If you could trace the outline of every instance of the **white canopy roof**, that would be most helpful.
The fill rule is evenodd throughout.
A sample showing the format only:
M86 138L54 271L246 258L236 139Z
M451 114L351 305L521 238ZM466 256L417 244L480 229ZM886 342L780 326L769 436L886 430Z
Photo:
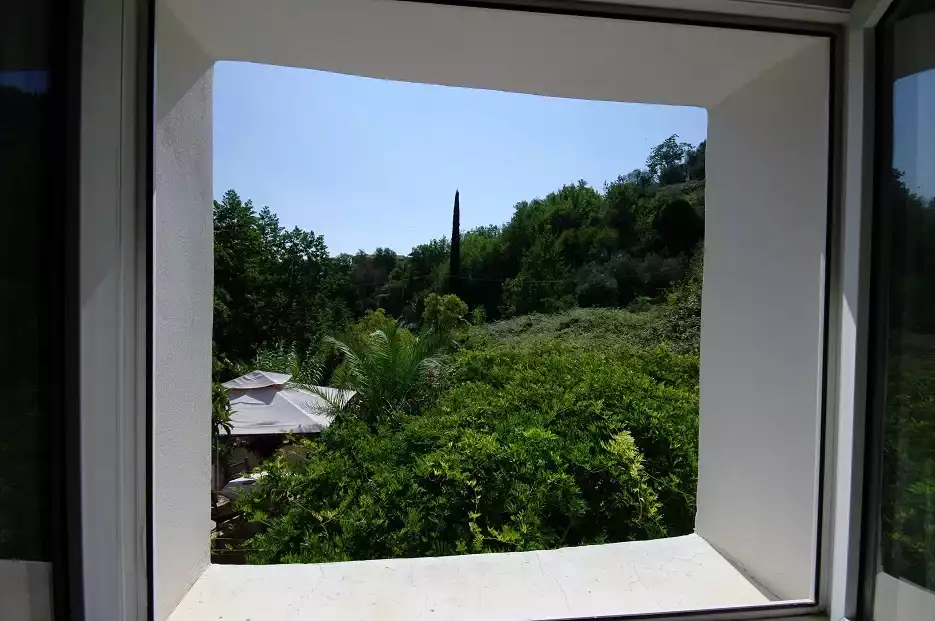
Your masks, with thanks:
M331 405L320 395L294 386L284 387L291 375L255 371L224 384L231 391L229 398L232 411L231 422L232 426L231 435L250 435L296 433L319 433L329 426L333 418ZM346 404L356 392L327 387L314 387L342 404Z
M271 386L282 386L286 384L292 376L289 374L267 372L256 370L230 381L224 383L223 386L232 390L242 390L263 388Z

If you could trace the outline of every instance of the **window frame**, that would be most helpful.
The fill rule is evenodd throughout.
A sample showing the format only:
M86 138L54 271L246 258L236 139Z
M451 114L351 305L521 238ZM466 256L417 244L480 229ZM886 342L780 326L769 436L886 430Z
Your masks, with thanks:
M883 414L885 407L886 358L888 349L886 327L889 321L888 302L889 282L888 278L891 218L887 217L881 205L882 192L880 183L874 183L872 191L872 219L870 273L870 309L868 343L866 437L860 579L861 586L857 618L868 621L873 618L873 613L877 568L879 557L882 493ZM874 181L890 176L887 168L892 166L892 76L886 66L884 22L893 9L892 5L873 32L874 100L874 154L872 168Z
M145 602L147 618L153 619L153 472L153 268L153 153L155 76L154 11L155 0L86 0L86 16L97 6L122 7L119 31L121 36L116 62L96 67L92 61L100 61L100 47L114 50L117 25L111 21L106 32L94 25L84 33L85 73L119 84L123 132L105 132L107 140L120 152L124 165L116 175L118 210L127 217L123 230L116 233L122 251L121 264L126 279L120 292L127 325L115 326L104 335L125 353L123 376L135 384L128 394L117 390L117 398L136 412L145 414L140 426L145 432L142 439L138 428L124 430L131 445L125 452L114 449L112 457L135 473L128 482L134 492L128 499L126 490L112 490L104 507L82 506L84 541L88 541L89 519L109 508L117 510L124 528L117 537L132 549L128 559L120 549L108 550L108 557L132 572L145 571L143 584L133 576L120 586L120 610L131 618L132 602ZM701 14L660 9L641 9L634 15L632 7L605 6L560 1L548 3L550 12L566 15L585 15L728 28L826 36L831 39L830 78L826 266L824 278L823 341L820 437L817 516L816 577L813 602L761 607L624 616L620 619L654 618L762 618L813 614L830 606L833 544L831 521L837 510L837 501L829 490L838 476L834 465L837 454L833 431L840 419L836 412L840 339L842 249L843 139L844 30L837 25L792 22L714 14ZM542 6L527 2L440 2L489 8L542 11ZM88 477L89 469L96 462L90 454L91 440L82 440L82 477ZM82 111L82 134L86 136L102 126ZM89 559L85 559L85 593L96 580L100 589L102 578L91 575ZM85 110L95 97L108 98L110 94L93 94L82 76ZM131 527L139 517L145 518L146 526L143 543ZM105 420L80 422L85 435ZM86 185L88 171L82 165L82 186ZM90 41L95 30L104 41ZM117 65L122 69L119 80L113 72ZM81 144L83 160L89 147ZM82 194L82 208L90 197ZM862 456L855 454L852 459L858 464ZM88 54L89 46L99 52ZM83 340L90 335L82 329ZM140 480L140 461L144 471Z
M868 327L868 354L866 396L865 445L860 557L859 562L857 617L860 621L874 621L877 577L881 570L883 490L883 463L889 346L890 300L893 231L893 212L885 208L885 185L879 181L891 178L895 140L893 114L894 74L892 67L893 48L887 45L887 27L901 7L911 0L879 0L882 6L872 34L873 96L873 141L871 208L870 266L869 270L870 308Z
M80 12L82 31L74 61L80 63L80 101L75 110L80 138L77 148L79 208L74 225L77 247L75 300L78 336L74 382L79 387L72 398L77 411L78 466L74 469L80 514L68 543L95 552L73 559L81 600L71 604L75 619L153 620L152 587L151 469L150 432L152 417L151 367L151 258L152 118L154 28L154 0L84 0Z
M48 246L39 266L39 341L46 346L37 361L38 371L57 378L51 387L40 386L38 403L47 425L57 428L46 444L48 463L38 465L47 473L47 487L40 489L44 514L32 516L40 525L46 554L44 560L26 560L21 563L48 566L47 579L33 581L25 567L23 575L29 583L25 591L12 593L14 602L36 598L46 599L49 611L57 619L82 619L83 597L80 491L79 409L77 400L72 398L79 390L78 256L80 114L81 60L83 0L68 4L55 20L52 2L26 10L27 26L41 24L41 36L36 44L44 47L42 54L47 62L42 71L48 75L47 106L41 143L41 165L48 168L50 186L39 205L32 206L44 211L48 219L44 231ZM13 12L13 26L23 30L16 7L10 7L5 13ZM2 558L0 564L12 563L14 576L20 572L15 566L21 560Z

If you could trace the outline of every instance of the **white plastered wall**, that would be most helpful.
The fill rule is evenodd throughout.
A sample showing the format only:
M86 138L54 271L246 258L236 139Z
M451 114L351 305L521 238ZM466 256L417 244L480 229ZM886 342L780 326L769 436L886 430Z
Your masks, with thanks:
M401 3L323 2L313 7L274 0L261 11L247 0L165 0L157 4L157 76L154 225L154 419L155 471L154 508L156 619L164 619L208 563L210 362L212 291L211 72L215 58L273 62L395 79L505 88L522 79L520 90L530 93L709 106L709 133L701 394L701 448L697 532L779 598L810 599L815 579L818 459L828 141L829 43L822 38L618 21L596 20ZM620 62L605 71L580 71L607 62L610 47L625 60L638 48L641 58L654 58L650 74ZM535 44L549 27L563 31L561 55L544 63ZM497 62L469 63L475 41L487 41L485 49ZM673 42L691 39L696 43L673 53ZM585 80L617 70L619 80ZM449 54L429 54L445 39ZM373 20L356 20L363 4ZM685 58L701 65L686 72ZM669 36L645 36L660 29ZM464 49L450 50L453 39ZM510 36L488 37L506 30Z
M829 42L820 39L735 91L709 112L707 164L705 260L701 344L701 412L697 532L780 599L808 599L813 596L817 542L818 488L826 231L828 196Z
M156 73L156 129L154 150L153 293L153 420L154 463L153 488L154 583L155 619L165 619L209 563L210 501L210 406L213 279L212 174L212 61L170 11L160 4L157 14Z

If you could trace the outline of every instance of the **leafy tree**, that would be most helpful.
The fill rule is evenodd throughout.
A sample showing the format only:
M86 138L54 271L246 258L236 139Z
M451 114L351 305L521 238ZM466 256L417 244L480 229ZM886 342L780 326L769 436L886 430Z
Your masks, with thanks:
M705 180L705 174L706 141L702 141L695 149L689 149L685 159L686 171L688 180L692 181Z
M559 248L554 238L544 236L537 240L523 257L521 268L516 278L506 280L504 284L504 308L508 316L533 312L553 312L571 306L574 282L570 275L568 265L562 260Z
M440 295L431 292L424 300L423 325L431 331L439 335L444 335L465 324L464 318L468 311L467 305L454 294Z
M646 162L647 171L653 180L664 185L678 183L687 179L687 171L685 165L686 156L692 151L692 145L685 142L678 142L678 135L672 135L660 144L653 148Z
M329 257L323 238L309 231L283 229L274 215L267 208L257 213L250 201L245 202L232 190L225 193L223 200L214 204L215 232L215 304L214 341L219 356L234 361L251 360L259 347L294 341L302 351L320 341L323 335L346 322L349 316L346 276L342 276L342 262Z
M693 250L703 236L703 221L696 211L686 200L679 198L665 204L655 215L653 222L653 227L665 252L672 256L689 253Z
M617 305L618 295L618 283L614 275L607 270L605 266L592 265L584 268L579 272L577 288L575 293L577 304L582 307L602 306L612 307Z

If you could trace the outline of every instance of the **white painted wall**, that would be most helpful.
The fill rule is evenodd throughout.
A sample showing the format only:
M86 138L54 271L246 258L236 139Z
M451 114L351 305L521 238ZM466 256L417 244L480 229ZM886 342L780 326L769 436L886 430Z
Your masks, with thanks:
M762 74L709 110L706 205L706 228L701 347L701 414L697 532L783 600L812 598L815 574L823 306L827 190L829 42L819 40Z
M388 79L598 100L712 106L771 66L795 54L812 40L807 36L695 26L377 0L317 0L307 3L289 0L209 0L164 0L214 58L308 68Z
M813 596L817 509L818 443L827 175L829 49L826 40L789 35L500 12L402 3L324 0L312 5L275 0L261 10L251 0L164 0L158 4L155 175L154 507L156 619L164 620L208 563L210 362L212 291L211 67L215 58L253 60L402 79L601 99L709 105L708 181L701 384L701 450L697 532L781 598L806 599Z
M212 59L208 57L170 11L159 4L156 27L157 36L156 119L154 189L154 341L153 345L154 453L154 579L155 619L165 619L209 563L210 501L210 405L213 278L212 203Z

